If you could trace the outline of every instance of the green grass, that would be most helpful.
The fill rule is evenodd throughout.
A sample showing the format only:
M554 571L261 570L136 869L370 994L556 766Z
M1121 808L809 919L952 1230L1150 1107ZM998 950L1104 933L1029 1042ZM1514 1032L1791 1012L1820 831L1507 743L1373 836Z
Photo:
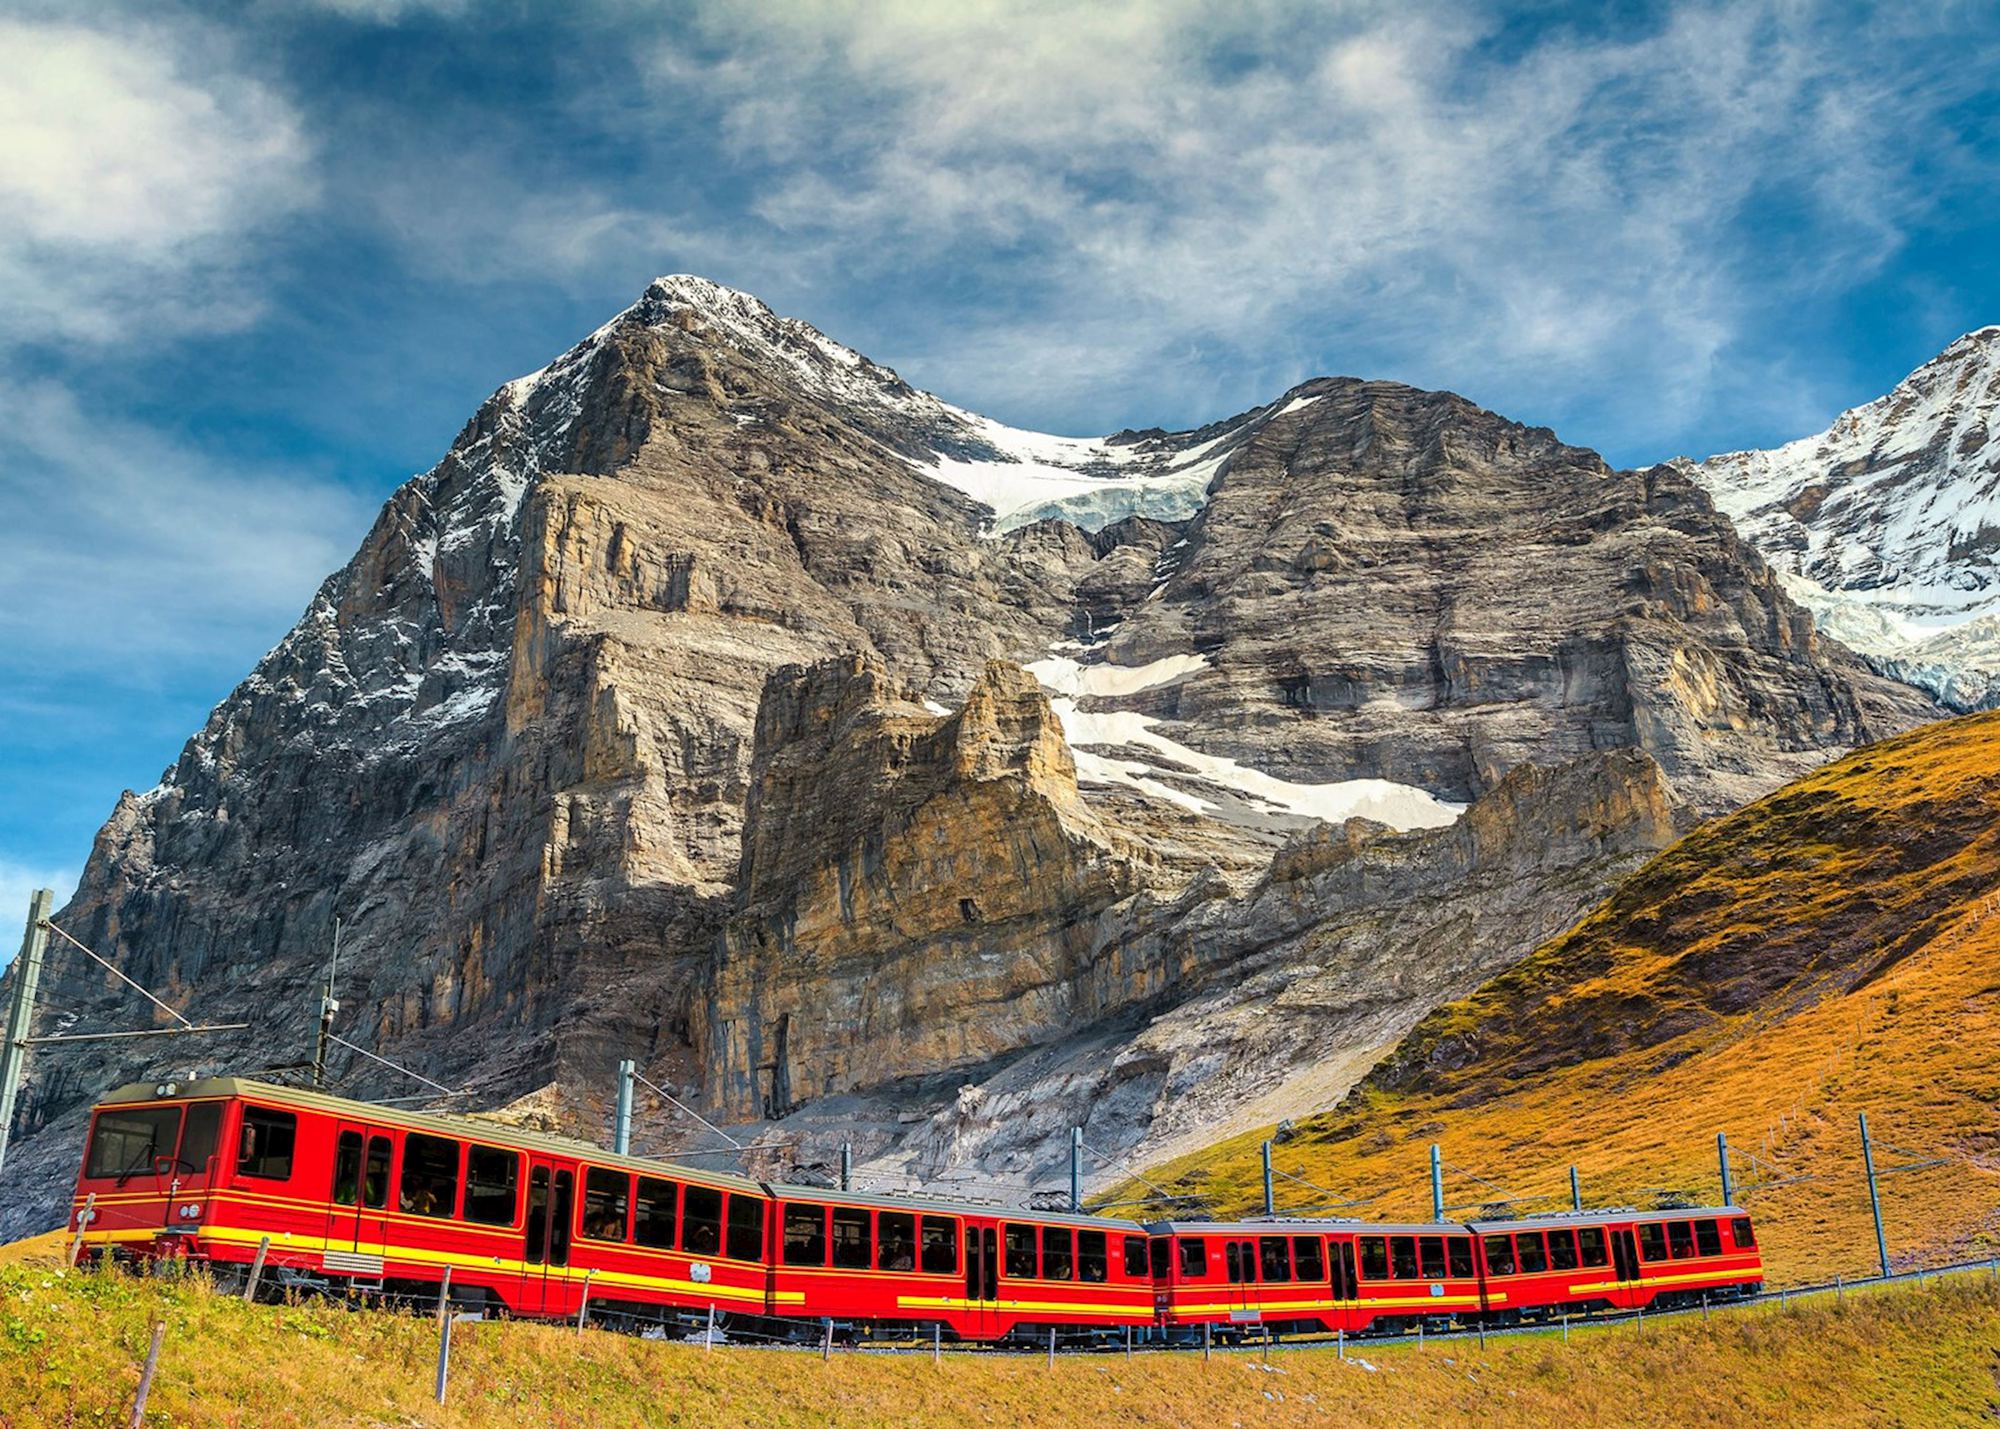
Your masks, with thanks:
M1568 1346L1550 1335L1400 1346L1357 1345L1347 1364L1326 1349L1280 1348L1264 1367L1256 1354L1064 1355L1051 1372L1038 1355L973 1352L930 1357L728 1349L714 1351L523 1323L461 1324L454 1339L452 1402L442 1409L431 1400L437 1329L428 1318L306 1304L247 1306L198 1280L150 1281L111 1271L64 1272L52 1261L26 1257L0 1266L0 1426L123 1424L154 1318L169 1325L148 1423L203 1425L627 1425L1306 1424L1981 1424L2000 1413L2000 1289L1981 1276L1778 1308L1758 1308L1647 1324L1579 1328Z

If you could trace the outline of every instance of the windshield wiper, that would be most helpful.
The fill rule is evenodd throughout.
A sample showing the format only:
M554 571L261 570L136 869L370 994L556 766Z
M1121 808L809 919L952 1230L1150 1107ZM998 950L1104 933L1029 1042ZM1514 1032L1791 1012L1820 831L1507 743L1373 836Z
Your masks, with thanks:
M141 1158L118 1173L114 1185L122 1186L134 1176L151 1164L155 1158L157 1147L157 1138L149 1141Z

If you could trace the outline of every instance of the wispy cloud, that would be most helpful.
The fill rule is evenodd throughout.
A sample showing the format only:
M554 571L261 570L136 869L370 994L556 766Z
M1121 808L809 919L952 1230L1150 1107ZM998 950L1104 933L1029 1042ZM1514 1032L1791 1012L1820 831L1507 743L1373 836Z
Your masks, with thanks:
M9 215L0 228L0 342L137 340L149 344L187 332L229 330L255 317L258 296L239 282L252 236L312 201L307 145L290 107L267 87L229 67L226 42L207 29L128 21L115 31L64 23L0 20L0 204Z

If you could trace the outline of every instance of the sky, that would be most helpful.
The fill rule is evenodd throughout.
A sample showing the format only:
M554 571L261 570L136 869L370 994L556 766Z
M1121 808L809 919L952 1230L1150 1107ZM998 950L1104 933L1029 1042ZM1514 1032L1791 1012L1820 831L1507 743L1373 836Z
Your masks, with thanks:
M121 789L145 789L355 547L388 492L435 461L487 393L550 359L634 299L653 275L688 271L748 290L951 400L1020 426L1074 434L1195 425L1261 404L1306 377L1334 372L1444 387L1631 465L1790 440L1883 391L1962 332L2000 319L2000 9L1982 0L1880 8L1779 0L1665 6L1255 0L1070 3L529 0L243 0L230 4L0 0L0 889L0 922L23 916L31 886L69 891Z

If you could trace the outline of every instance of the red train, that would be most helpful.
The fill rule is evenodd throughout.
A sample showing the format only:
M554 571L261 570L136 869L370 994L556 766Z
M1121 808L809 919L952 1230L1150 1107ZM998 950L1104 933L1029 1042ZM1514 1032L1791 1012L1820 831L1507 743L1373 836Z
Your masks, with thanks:
M1755 1293L1763 1276L1748 1216L1732 1208L1667 1212L1603 1212L1502 1223L1381 1226L1352 1221L1134 1222L772 1184L636 1158L475 1119L410 1113L257 1082L223 1078L121 1088L96 1108L71 1218L87 1257L196 1260L230 1272L248 1264L265 1238L276 1283L431 1299L448 1266L455 1302L521 1316L590 1316L617 1326L719 1317L778 1333L817 1333L830 1321L852 1336L942 1332L962 1341L1139 1331L1185 1337L1205 1322L1240 1335L1248 1325L1283 1333L1391 1331Z

